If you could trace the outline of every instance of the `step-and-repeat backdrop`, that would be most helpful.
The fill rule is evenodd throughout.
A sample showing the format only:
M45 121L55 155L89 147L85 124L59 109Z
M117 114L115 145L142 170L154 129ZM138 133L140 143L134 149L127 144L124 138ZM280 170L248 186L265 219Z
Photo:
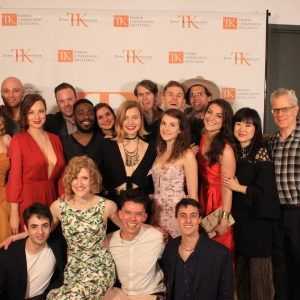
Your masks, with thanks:
M150 79L163 86L170 80L181 81L198 76L214 81L220 87L222 97L231 102L235 110L241 107L248 106L257 109L263 118L264 103L266 24L266 14L207 12L123 11L60 9L1 9L0 38L1 42L0 53L0 81L9 76L15 76L21 79L28 92L41 92L49 104L50 111L55 110L54 87L63 81L73 84L79 92L79 97L85 97L95 102L108 102L116 109L124 99L133 98L133 90L136 83L143 79Z

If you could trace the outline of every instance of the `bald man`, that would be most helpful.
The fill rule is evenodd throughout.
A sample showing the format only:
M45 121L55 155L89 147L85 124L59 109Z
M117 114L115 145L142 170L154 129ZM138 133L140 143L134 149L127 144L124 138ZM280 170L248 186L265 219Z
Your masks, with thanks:
M4 79L1 85L1 96L3 100L4 105L0 106L0 111L5 119L6 125L6 132L11 136L20 131L19 121L20 117L20 107L24 94L24 88L22 82L18 78L14 77L9 77Z

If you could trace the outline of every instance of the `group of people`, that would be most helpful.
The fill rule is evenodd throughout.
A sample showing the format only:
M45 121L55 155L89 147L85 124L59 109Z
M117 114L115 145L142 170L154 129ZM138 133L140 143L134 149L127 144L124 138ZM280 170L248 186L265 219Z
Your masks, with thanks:
M1 83L1 94L4 104L1 108L0 123L0 165L2 185L0 204L0 239L9 249L0 251L0 294L9 299L42 299L47 295L47 299L151 299L233 299L233 269L235 276L235 287L238 299L299 299L300 259L300 212L299 143L298 100L293 90L277 89L271 96L272 115L280 131L267 139L263 137L260 116L253 108L242 108L234 114L230 103L220 98L219 88L211 81L198 77L181 82L171 81L163 88L160 107L156 101L158 92L157 84L149 80L141 80L133 90L137 100L125 100L115 113L107 103L100 103L95 106L88 99L77 99L74 87L66 82L59 85L54 90L59 113L46 115L46 102L40 94L27 94L24 98L24 89L20 80L10 76ZM23 260L22 289L16 289L13 279L17 265L14 255ZM216 214L218 222L207 232L201 230L201 221ZM165 245L162 232L171 240ZM236 222L232 227L229 221L232 215ZM120 284L114 287L116 274Z

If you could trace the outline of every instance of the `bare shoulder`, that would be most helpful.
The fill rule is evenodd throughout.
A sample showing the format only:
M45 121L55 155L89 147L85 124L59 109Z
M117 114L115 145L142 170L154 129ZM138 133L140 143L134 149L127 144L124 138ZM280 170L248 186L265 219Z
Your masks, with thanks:
M11 141L11 136L7 134L4 134L2 138L3 138L3 140L4 144L8 147Z
M189 150L188 148L186 152L185 152L183 157L187 159L193 159L194 160L195 159L195 155L191 149L189 147Z
M60 209L60 207L61 199L60 198L56 200L51 204L50 208L51 210L55 210Z
M229 144L225 144L224 150L223 151L223 155L234 155L234 151L231 145Z
M115 202L111 200L105 198L101 198L105 201L105 209L109 210L114 209L117 207Z

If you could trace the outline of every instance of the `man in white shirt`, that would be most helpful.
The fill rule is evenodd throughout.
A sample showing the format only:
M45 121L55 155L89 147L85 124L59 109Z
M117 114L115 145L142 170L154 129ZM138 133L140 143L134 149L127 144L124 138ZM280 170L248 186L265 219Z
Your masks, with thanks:
M26 299L37 300L45 299L47 293L50 289L59 287L63 282L63 273L66 260L66 253L65 242L58 237L54 236L48 240L51 230L52 215L48 207L39 203L35 203L27 208L24 212L23 216L25 224L25 230L28 234L27 238L19 240L11 244L8 250L0 249L0 299L13 300L22 300Z
M143 224L147 218L146 210L148 199L143 193L136 190L128 190L122 195L121 204L121 208L119 211L119 216L121 220L122 229L117 231L112 234L109 245L109 249L116 264L118 278L122 286L121 289L115 288L108 290L104 299L108 300L124 300L133 299L138 300L163 299L165 292L165 287L163 281L163 273L157 262L160 258L164 249L163 234L152 227Z

